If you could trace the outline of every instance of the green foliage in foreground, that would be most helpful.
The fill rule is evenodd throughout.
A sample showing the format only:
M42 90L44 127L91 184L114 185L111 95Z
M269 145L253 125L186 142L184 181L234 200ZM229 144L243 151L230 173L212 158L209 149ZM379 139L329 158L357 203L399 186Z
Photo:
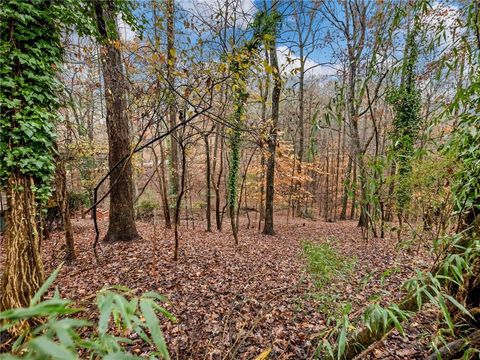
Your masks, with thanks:
M335 278L343 276L351 271L354 262L339 254L327 243L315 243L307 241L304 241L302 245L303 247L303 254L307 263L307 267L306 269L314 279L317 288L321 289Z
M145 359L129 352L129 346L133 344L132 337L137 338L136 343L142 341L142 347L151 347L150 359L170 359L157 314L160 314L170 320L175 321L174 317L158 303L167 301L165 298L154 292L148 292L138 297L133 295L129 289L122 287L115 287L101 290L96 296L96 304L98 311L98 322L94 323L86 320L79 316L71 316L82 311L72 307L72 301L60 298L58 291L51 299L40 301L42 296L53 282L58 274L58 268L49 278L33 298L28 308L11 309L0 313L0 330L2 337L7 330L18 326L25 321L40 323L38 327L29 329L15 340L11 348L11 353L0 355L0 359L57 359L62 360L79 359L79 354L86 355L91 359Z

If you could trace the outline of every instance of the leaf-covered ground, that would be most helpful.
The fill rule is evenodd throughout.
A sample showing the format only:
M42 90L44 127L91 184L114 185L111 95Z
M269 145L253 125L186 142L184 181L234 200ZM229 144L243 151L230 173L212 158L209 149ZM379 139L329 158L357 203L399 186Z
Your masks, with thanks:
M94 236L90 220L73 220L78 258L74 263L64 265L56 284L63 296L79 302L86 308L97 290L109 285L122 284L138 292L154 290L168 297L172 302L165 307L179 319L175 324L166 320L162 323L166 339L173 359L253 359L265 350L271 349L270 359L309 359L314 355L320 336L327 328L327 315L341 312L342 305L349 303L352 307L351 316L359 315L364 307L375 300L385 304L401 297L398 286L413 274L415 268L425 268L430 264L427 256L395 249L396 242L392 239L375 239L365 242L355 222L347 221L332 223L297 220L288 224L279 222L276 226L277 235L272 237L260 235L256 229L247 229L241 224L240 246L235 247L229 231L208 233L203 230L203 224L196 223L196 228L181 226L180 260L172 261L173 231L147 223L138 223L138 229L144 239L129 243L102 244L98 263L91 250ZM410 320L407 329L407 338L403 338L395 331L363 357L373 359L423 359L427 350L428 334L426 325L436 314L427 312ZM306 260L302 251L304 241L315 243L327 242L352 265L351 269L330 279L325 287L319 288L306 270ZM63 234L55 231L43 245L45 263L49 272L60 263L62 255ZM140 347L132 349L139 354L149 351ZM101 227L105 233L106 223L102 222Z

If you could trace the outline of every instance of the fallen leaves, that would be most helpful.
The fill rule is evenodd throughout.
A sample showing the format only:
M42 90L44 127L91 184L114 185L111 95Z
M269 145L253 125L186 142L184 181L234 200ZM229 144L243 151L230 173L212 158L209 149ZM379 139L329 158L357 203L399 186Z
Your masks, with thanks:
M91 248L94 235L89 221L73 220L78 260L64 266L56 284L62 296L73 299L88 308L88 298L104 286L122 284L139 293L154 290L170 299L164 307L178 319L175 323L161 319L166 342L174 359L308 359L315 353L319 333L326 328L326 316L318 311L321 304L312 294L317 290L305 270L301 241L328 242L342 255L357 258L354 272L346 279L332 281L330 285L335 290L337 303L351 302L354 311L360 311L374 294L380 294L381 303L402 297L396 288L412 274L412 268L426 265L425 257L396 252L394 242L387 239L376 239L367 244L362 239L361 232L354 222L327 223L307 221L294 222L288 225L277 223L276 236L271 237L260 235L254 229L247 230L241 225L239 246L235 247L230 233L207 233L196 224L196 229L181 227L180 259L176 262L172 261L173 235L171 231L145 223L137 223L143 240L126 243L101 244L100 263L96 264ZM62 233L54 233L43 249L44 260L51 271L61 260ZM415 357L412 348L400 348L396 359ZM381 277L391 268L399 269ZM105 232L106 222L101 221L101 227Z

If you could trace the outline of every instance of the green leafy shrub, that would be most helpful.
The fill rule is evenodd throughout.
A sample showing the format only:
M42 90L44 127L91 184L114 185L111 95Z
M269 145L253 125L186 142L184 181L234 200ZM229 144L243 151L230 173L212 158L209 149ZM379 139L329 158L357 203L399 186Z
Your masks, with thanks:
M153 216L154 211L160 208L159 204L154 198L150 196L146 196L145 198L141 199L139 203L136 206L136 210L137 218L148 218Z
M303 241L303 253L307 263L307 270L314 278L316 286L320 289L330 282L335 277L346 275L351 270L353 263L345 257L339 254L327 243L322 243L318 244L313 242Z
M83 205L84 208L88 208L90 205L91 200L89 195L87 192L83 191L72 191L68 193L68 197L69 207L72 212L81 210Z
M8 338L7 330L15 328L26 329L11 342L10 353L0 356L3 359L57 359L62 360L79 359L80 355L93 359L138 359L142 358L129 352L129 347L135 343L141 342L143 347L147 346L152 349L151 358L170 359L157 314L160 314L170 320L175 321L174 317L158 303L167 301L165 298L154 292L148 292L136 297L128 288L117 286L102 290L97 294L96 303L98 310L98 322L94 323L86 320L77 315L83 311L73 307L72 301L60 298L57 290L52 298L41 301L42 296L54 281L59 271L59 267L49 278L32 299L28 308L20 308L7 310L0 313L0 331L3 338ZM22 327L21 324L26 322L40 324L36 327Z

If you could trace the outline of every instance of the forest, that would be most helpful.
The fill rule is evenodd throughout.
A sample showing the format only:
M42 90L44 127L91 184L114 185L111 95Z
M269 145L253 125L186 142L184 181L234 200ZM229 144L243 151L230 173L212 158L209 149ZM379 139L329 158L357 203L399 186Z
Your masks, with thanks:
M1 0L0 15L0 359L203 359L207 360L330 359L480 359L480 0Z

